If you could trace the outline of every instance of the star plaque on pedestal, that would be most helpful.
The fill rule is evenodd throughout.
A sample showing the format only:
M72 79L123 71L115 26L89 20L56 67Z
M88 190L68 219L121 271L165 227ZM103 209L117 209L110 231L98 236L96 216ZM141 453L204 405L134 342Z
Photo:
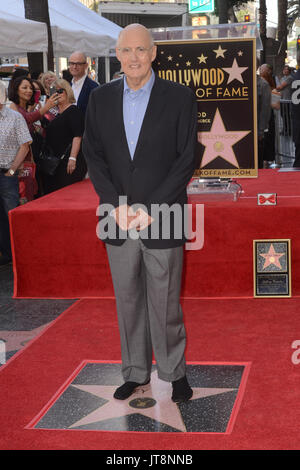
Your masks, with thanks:
M291 297L291 256L290 239L275 239L273 240L253 240L254 276L254 297Z

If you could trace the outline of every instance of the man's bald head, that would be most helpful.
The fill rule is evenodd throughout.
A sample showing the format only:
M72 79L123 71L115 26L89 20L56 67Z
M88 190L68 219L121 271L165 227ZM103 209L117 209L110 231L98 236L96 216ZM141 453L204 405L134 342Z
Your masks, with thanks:
M153 38L150 31L144 26L138 23L134 23L125 27L119 34L119 35L116 48L121 47L122 44L124 39L125 38L134 34L134 35L138 34L142 36L144 36L149 43L149 47L153 46L154 44Z
M134 90L141 88L149 79L151 75L151 69L152 63L156 56L156 48L150 31L141 24L130 24L122 30L117 41L116 52L117 59L120 61L122 70L125 74L128 86Z

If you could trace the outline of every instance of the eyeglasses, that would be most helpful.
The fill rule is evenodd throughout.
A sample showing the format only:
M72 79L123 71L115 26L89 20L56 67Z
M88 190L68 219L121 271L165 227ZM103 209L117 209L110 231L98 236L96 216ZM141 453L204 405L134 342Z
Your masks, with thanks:
M139 46L140 47L132 48L125 47L121 48L118 48L118 49L122 55L126 57L134 53L139 57L141 57L145 56L148 51L152 49L153 46L147 48Z
M70 66L77 66L86 65L86 62L71 62L70 60L69 65Z
M59 89L58 90L57 88L56 93L61 94L66 90L62 88Z

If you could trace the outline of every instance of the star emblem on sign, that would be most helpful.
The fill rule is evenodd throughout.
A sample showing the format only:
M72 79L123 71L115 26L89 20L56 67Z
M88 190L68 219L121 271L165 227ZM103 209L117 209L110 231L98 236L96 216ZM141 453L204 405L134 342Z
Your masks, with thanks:
M252 131L227 131L218 108L217 108L210 132L198 132L198 142L205 146L205 149L201 163L201 168L203 167L218 157L220 157L227 161L235 167L239 168L239 165L232 147Z
M225 56L224 55L227 50L223 49L222 48L220 44L218 48L218 49L212 51L216 53L216 58L223 57L221 58L225 58Z
M276 253L274 246L271 244L268 252L264 254L262 253L260 253L260 257L261 255L265 260L265 262L263 268L264 269L271 265L272 264L279 268L279 269L283 269L282 268L280 261L279 261L281 257L285 255L285 253Z
M197 57L199 61L199 64L204 63L206 64L206 61L208 57L205 57L203 53L202 52L201 56Z
M227 83L228 84L235 80L237 80L244 84L244 81L242 77L242 73L243 73L249 68L247 67L239 67L239 66L236 59L234 59L232 66L233 67L228 68L224 68L223 66L223 70L229 74L229 75Z
M79 428L78 427L116 418L122 418L126 420L127 415L140 414L169 426L180 432L187 432L180 409L177 404L171 400L172 387L170 383L160 380L157 375L157 370L151 373L151 383L140 387L126 400L119 400L112 398L117 386L99 385L71 385L80 390L102 398L106 400L104 404L71 425L69 429ZM193 387L193 396L191 400L195 400L236 390L235 388L215 388Z

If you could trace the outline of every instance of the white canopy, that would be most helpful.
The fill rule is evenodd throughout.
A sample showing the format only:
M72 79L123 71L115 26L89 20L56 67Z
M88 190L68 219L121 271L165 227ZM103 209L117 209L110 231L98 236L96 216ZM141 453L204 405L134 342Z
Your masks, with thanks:
M48 48L47 33L47 29L46 24L34 21L24 19L6 12L0 9L0 55L24 55L28 52L46 52Z
M77 49L92 57L108 55L110 49L114 47L121 28L112 22L102 17L86 7L78 0L48 0L54 52L54 56L68 56ZM8 12L20 18L24 19L25 15L23 0L0 0L0 17L1 11ZM10 40L15 41L13 29L10 33ZM0 38L2 39L2 30Z

